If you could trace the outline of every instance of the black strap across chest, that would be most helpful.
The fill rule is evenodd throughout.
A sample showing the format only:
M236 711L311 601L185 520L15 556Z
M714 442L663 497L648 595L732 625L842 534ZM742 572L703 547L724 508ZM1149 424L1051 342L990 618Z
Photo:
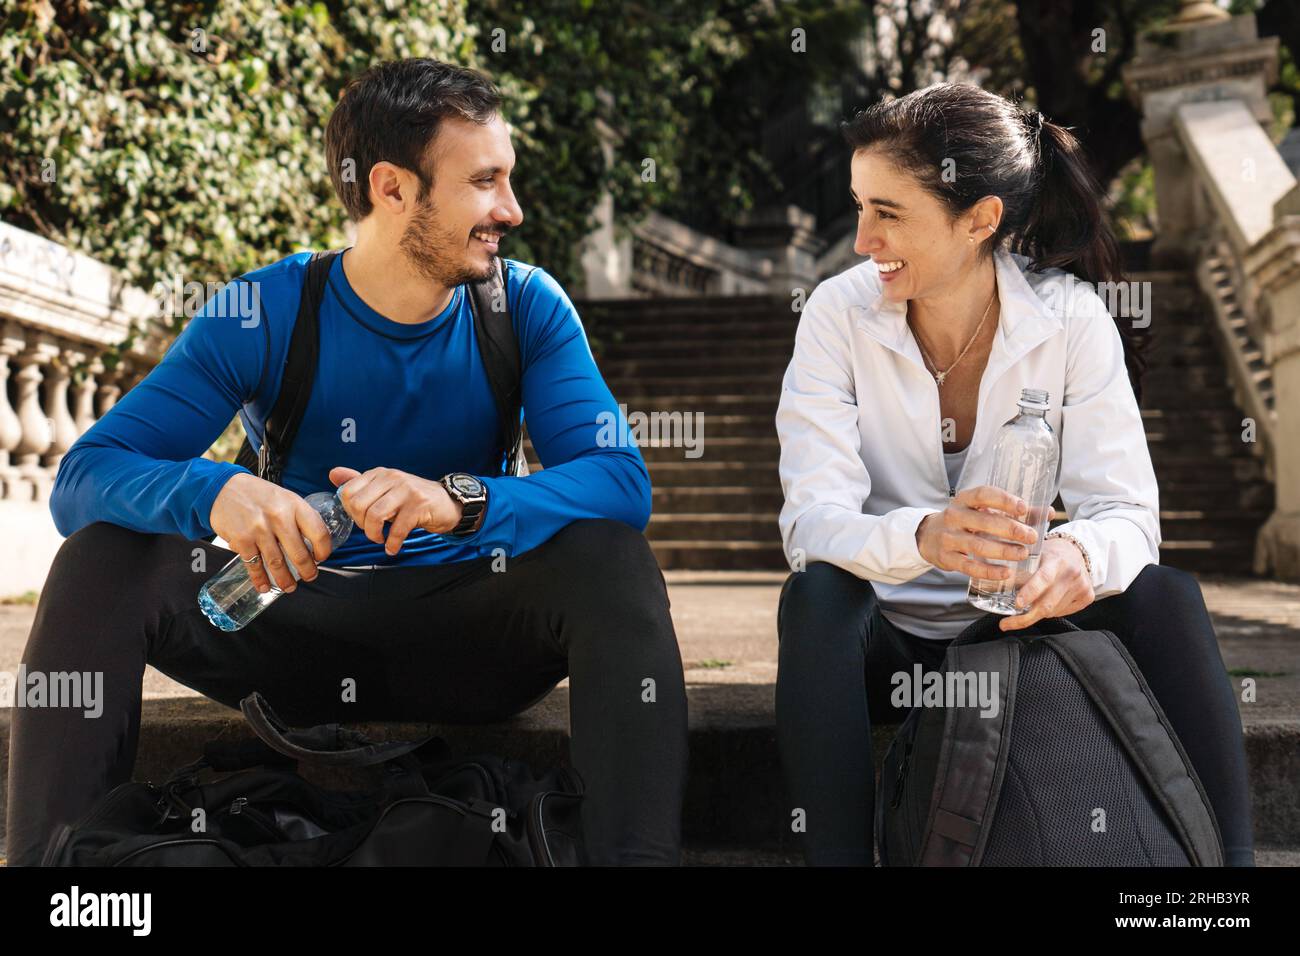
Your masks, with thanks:
M264 426L264 437L258 452L254 452L247 434L235 462L270 482L281 485L284 464L309 402L319 358L319 312L331 266L342 250L313 253L307 265L302 297L292 334L279 393ZM508 303L504 260L494 256L492 275L468 286L477 343L498 412L498 446L505 476L527 473L522 452L521 395L522 362ZM267 358L269 371L270 341L267 329Z

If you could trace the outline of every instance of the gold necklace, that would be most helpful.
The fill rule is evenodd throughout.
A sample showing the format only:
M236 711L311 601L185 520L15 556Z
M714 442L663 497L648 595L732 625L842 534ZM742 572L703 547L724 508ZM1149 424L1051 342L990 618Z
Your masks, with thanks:
M941 372L936 371L937 367L930 357L913 329L914 337L926 363L938 386L943 386L946 377L961 360L976 340L990 311L997 292L995 284L995 290L973 335L956 359L947 369Z

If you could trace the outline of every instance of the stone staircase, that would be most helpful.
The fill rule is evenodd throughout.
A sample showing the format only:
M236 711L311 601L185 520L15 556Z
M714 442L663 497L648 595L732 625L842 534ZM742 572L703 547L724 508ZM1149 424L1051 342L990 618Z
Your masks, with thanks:
M604 300L579 305L608 385L630 412L704 412L704 455L690 460L681 447L642 447L654 485L654 510L647 533L664 570L784 570L777 521L782 499L778 476L779 447L773 422L783 374L791 354L798 318L787 299L775 297ZM1194 572L1250 574L1256 532L1273 508L1272 486L1265 480L1262 462L1242 438L1242 413L1235 405L1207 308L1190 273L1144 271L1139 261L1129 280L1151 283L1151 341L1141 409L1160 488L1163 563ZM1064 507L1058 498L1056 509L1064 522Z

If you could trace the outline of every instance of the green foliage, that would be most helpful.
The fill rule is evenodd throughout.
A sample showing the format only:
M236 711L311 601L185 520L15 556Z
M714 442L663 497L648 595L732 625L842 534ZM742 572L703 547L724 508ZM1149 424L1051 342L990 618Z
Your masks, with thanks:
M0 61L12 65L0 75L0 203L5 219L105 261L145 290L178 274L186 281L220 282L303 248L339 244L345 214L333 196L323 157L323 130L336 98L349 77L376 59L423 54L463 62L472 59L471 33L455 0L351 0L346 4L290 4L267 0L217 0L205 3L122 0L92 5L26 0L0 0Z

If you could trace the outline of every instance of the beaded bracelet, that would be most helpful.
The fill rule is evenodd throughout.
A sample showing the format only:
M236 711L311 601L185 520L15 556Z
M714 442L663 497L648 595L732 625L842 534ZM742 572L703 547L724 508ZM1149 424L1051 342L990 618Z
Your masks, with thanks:
M1092 569L1088 551L1078 539L1069 533L1058 531L1052 531L1045 535L1044 540L1055 537L1067 539L1073 543L1078 548L1082 555L1087 573L1091 578Z

